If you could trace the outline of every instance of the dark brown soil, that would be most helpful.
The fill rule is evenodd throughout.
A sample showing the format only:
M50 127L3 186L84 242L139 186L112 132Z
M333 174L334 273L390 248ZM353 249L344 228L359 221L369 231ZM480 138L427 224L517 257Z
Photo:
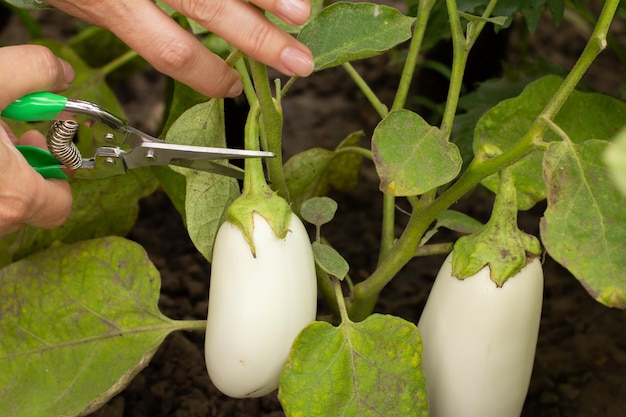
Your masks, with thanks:
M592 300L572 276L548 257L545 261L545 299L535 366L523 417L620 417L626 415L626 312L604 307ZM204 366L203 333L175 333L166 340L150 363L125 390L93 415L100 417L249 417L283 417L275 393L259 399L236 400L224 396L211 385ZM193 246L179 217L164 193L157 192L142 202L140 216L129 238L141 243L162 275L162 292L160 306L164 313L175 319L205 319L207 308L209 265ZM287 156L312 146L332 148L348 133L362 128L369 134L377 121L377 117L342 69L332 69L298 82L285 100L285 152ZM332 194L339 203L338 217L327 227L326 236L351 264L351 276L358 280L372 272L376 260L380 209L377 180L373 167L366 164L363 169L360 186L348 194ZM413 322L417 321L443 256L412 260L383 292L376 311L397 315ZM145 130L156 129L158 123L154 109L159 102L164 81L149 70L116 87L133 122ZM392 97L395 69L382 58L357 65L365 78L377 88L383 101L389 103ZM483 220L488 216L491 198L479 191L471 205L466 201L459 204ZM602 91L614 91L626 81L623 73L615 71L605 77L591 77ZM552 55L561 51L563 43L552 35L549 26L540 32L542 51L553 45ZM541 212L539 208L523 215L520 221L527 232L536 233ZM53 22L45 28L54 36L67 20L54 13L40 15L42 22ZM14 24L0 34L2 42L15 43L21 41L19 25ZM399 228L404 220L399 212ZM606 66L595 74L608 71Z

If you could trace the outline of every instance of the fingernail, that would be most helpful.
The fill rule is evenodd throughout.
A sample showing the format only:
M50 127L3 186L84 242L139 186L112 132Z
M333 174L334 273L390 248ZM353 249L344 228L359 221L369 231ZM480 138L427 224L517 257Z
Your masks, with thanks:
M231 97L231 98L239 96L242 92L243 88L243 86L240 80L237 80L231 87L227 93L227 97Z
M309 52L296 47L286 47L281 54L281 62L295 75L306 76L312 73L314 68L314 62L312 57Z
M75 72L73 68L67 61L60 59L61 64L63 73L63 77L64 81L68 84L72 83L75 77Z
M280 15L285 19L289 21L288 23L296 23L301 24L305 22L308 18L310 14L310 6L307 2L300 0L279 0L277 6L277 10Z

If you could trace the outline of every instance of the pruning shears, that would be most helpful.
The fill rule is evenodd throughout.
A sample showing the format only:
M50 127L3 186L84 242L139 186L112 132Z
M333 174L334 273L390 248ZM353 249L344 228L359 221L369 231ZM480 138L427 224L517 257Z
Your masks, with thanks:
M152 166L175 165L205 171L236 178L243 178L243 170L233 166L214 162L218 160L265 157L275 157L271 152L224 148L174 144L160 140L129 125L127 121L88 101L76 100L48 92L41 92L24 96L12 103L2 111L0 115L11 119L30 122L39 121L54 121L47 135L47 143L48 151L31 146L17 145L19 150L34 169L46 178L60 178L99 179L124 174L130 169ZM97 142L102 141L107 145L96 148L94 157L84 159L73 141L74 136L81 124L91 128L98 123L104 124L105 132L101 137L94 137Z

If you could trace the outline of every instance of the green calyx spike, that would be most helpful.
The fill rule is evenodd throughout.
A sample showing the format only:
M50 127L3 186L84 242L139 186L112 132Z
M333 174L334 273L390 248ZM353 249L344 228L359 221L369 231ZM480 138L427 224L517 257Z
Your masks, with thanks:
M256 257L256 247L253 239L254 225L254 213L258 214L268 222L274 233L279 238L284 238L288 233L292 212L290 204L270 188L265 179L261 158L250 158L245 160L245 169L243 189L241 196L236 199L227 210L226 218L241 230L250 247L252 254ZM258 118L260 110L257 102L250 109L246 124L245 137L245 148L249 150L259 150Z
M527 263L531 259L541 254L541 245L536 237L523 232L517 226L517 193L510 168L506 168L499 173L500 178L499 185L491 217L485 226L476 233L459 238L455 244L452 261L452 275L460 279L464 279L473 276L486 266L490 266L490 278L499 288L511 277L517 274Z

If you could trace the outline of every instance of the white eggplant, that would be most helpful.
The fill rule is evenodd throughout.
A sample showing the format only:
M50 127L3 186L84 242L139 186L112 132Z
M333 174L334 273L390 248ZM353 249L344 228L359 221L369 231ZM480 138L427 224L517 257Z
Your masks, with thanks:
M426 378L430 417L520 417L532 371L539 328L543 291L543 274L539 258L534 258L499 288L491 279L489 267L485 267L473 276L460 280L452 276L451 253L439 271L418 325L423 343L423 370Z
M212 382L220 391L229 396L238 398L263 396L278 388L279 377L293 342L300 331L315 319L317 298L315 266L309 237L300 219L292 213L286 238L277 237L265 218L256 213L252 215L253 226L252 237L255 255L240 228L228 221L223 224L217 234L213 255L210 286L205 351L207 369Z

